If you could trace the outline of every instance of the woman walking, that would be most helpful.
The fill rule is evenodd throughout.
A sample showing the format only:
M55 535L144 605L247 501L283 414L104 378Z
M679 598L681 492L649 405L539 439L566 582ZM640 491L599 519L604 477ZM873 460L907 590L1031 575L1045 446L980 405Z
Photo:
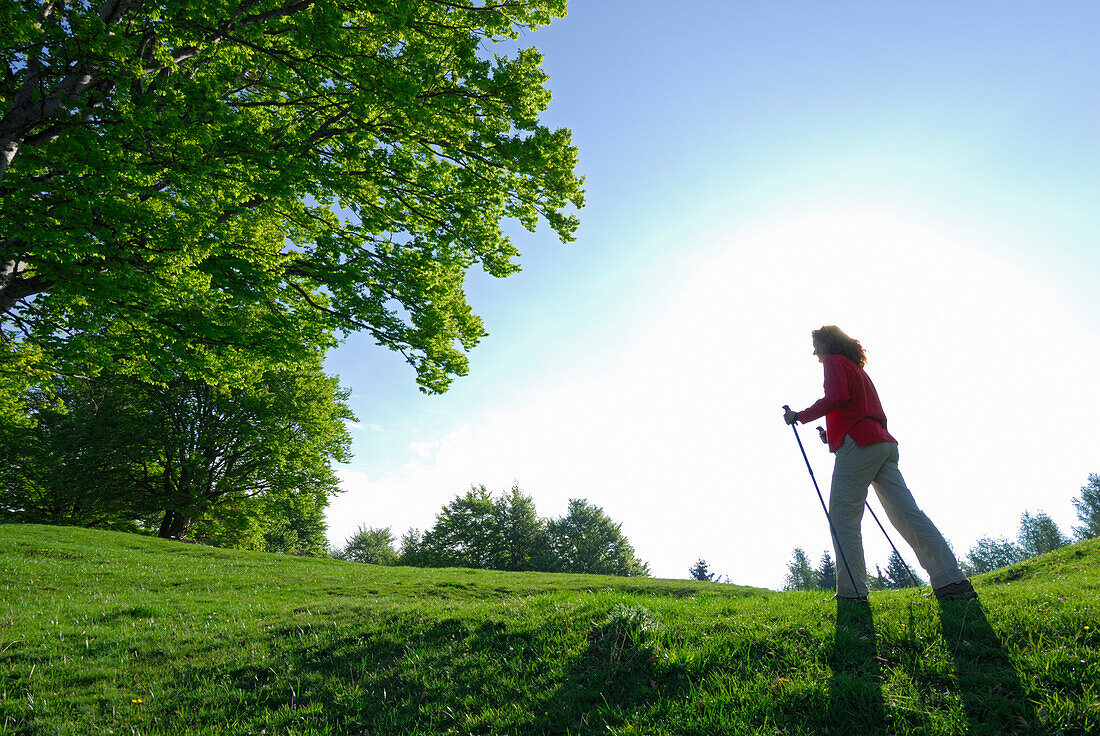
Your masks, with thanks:
M976 594L942 535L916 504L898 469L898 442L887 432L887 421L874 386L864 369L867 355L860 343L832 324L812 332L814 354L824 366L824 397L800 412L786 410L784 419L788 424L812 422L824 415L826 422L826 440L835 458L828 509L834 530L833 542L837 560L846 559L851 575L837 574L837 599L865 602L868 590L861 531L861 524L868 488L873 485L890 521L915 552L919 562L929 575L935 596L940 599L974 598Z

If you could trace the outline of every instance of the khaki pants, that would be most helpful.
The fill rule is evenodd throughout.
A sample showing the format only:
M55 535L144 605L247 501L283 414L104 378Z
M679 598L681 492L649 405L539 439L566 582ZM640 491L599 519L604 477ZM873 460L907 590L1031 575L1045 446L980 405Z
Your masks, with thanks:
M942 535L915 502L898 469L899 454L896 442L880 442L861 448L847 435L836 454L829 501L831 521L835 530L834 547L837 569L837 595L844 597L863 596L867 594L866 571L861 532L861 524L869 484L873 485L891 523L913 549L921 566L927 571L932 587L936 588L965 579L956 559ZM845 556L856 586L854 590L843 561Z

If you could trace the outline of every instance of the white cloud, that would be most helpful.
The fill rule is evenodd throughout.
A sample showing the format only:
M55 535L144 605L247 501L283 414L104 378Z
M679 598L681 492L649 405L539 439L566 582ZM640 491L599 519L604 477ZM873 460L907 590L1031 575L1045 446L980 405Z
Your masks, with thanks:
M411 443L409 446L410 451L422 458L426 458L430 457L437 451L441 443L437 440L432 440L428 441Z

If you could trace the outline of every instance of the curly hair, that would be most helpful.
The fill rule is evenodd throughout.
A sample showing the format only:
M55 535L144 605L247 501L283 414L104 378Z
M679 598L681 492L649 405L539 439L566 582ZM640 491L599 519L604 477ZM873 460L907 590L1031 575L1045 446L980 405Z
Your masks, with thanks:
M850 337L835 325L827 325L811 332L812 339L823 346L830 355L840 355L848 358L861 367L866 366L866 352L858 340Z

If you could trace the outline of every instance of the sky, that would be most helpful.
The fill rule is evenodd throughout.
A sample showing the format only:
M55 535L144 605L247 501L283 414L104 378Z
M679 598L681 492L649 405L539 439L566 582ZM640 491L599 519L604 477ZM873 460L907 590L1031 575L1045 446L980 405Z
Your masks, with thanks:
M1021 512L1044 510L1068 533L1077 520L1071 500L1100 466L1100 381L1100 73L1100 5L1091 2L953 3L573 0L567 17L519 39L542 50L553 98L543 124L571 129L587 197L575 243L562 246L545 224L533 234L510 225L523 271L504 280L471 272L467 297L490 333L470 355L470 372L442 396L423 396L402 357L353 334L325 364L352 392L354 461L340 469L342 490L328 508L329 540L337 546L359 526L428 529L443 505L477 484L499 493L518 485L545 518L562 516L570 498L586 498L614 519L656 577L685 578L697 558L734 583L779 589L794 547L803 547L814 563L829 546L828 526L781 405L803 409L822 395L822 369L812 354L811 329L835 323L861 342L901 454L900 468L920 504L962 557L981 536L1015 538ZM833 463L812 425L798 427L824 494ZM868 516L863 524L868 563L885 565L890 546ZM888 526L907 561L916 568L915 555Z

